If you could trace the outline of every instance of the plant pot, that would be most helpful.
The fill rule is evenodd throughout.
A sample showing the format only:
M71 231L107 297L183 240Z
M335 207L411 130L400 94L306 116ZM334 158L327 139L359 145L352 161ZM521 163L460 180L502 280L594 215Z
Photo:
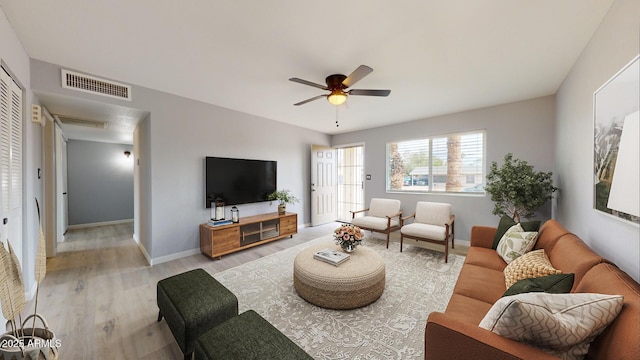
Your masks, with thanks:
M57 341L53 332L49 329L45 320L38 314L32 314L23 321L22 329L18 331L14 330L8 332L0 335L3 345L0 349L0 360L58 360ZM32 328L32 322L27 322L33 317L40 319L45 328ZM3 346L5 345L13 345L11 346Z
M278 214L281 215L285 215L286 211L286 204L279 204L278 207Z

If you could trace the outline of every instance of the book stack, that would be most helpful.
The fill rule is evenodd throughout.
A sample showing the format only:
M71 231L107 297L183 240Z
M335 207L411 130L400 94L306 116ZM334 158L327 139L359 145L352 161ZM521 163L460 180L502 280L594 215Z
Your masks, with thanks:
M218 226L222 225L231 224L232 222L231 220L223 219L219 220L215 220L211 219L206 223L210 226Z
M330 249L324 249L314 253L314 259L322 261L330 264L336 266L338 266L349 259L350 255L336 250Z

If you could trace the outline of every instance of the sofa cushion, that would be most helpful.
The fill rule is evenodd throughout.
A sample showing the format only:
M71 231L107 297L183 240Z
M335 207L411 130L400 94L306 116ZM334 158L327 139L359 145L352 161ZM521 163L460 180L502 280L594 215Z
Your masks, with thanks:
M528 278L520 280L507 289L503 296L507 296L516 295L521 293L536 292L559 293L569 293L573 287L574 281L574 274L556 274L535 278Z
M581 359L587 354L591 341L605 329L616 317L622 308L623 304L623 297L619 295L611 295L587 293L565 294L527 293L505 297L496 302L480 323L479 326L494 332L502 336L527 343L553 355L566 359Z
M558 240L551 250L544 249L555 269L560 269L563 273L574 273L575 277L574 288L579 283L586 272L594 266L605 260L592 250L579 238L573 234L565 234Z
M364 216L362 217L358 217L352 220L351 223L362 228L368 228L383 231L387 229L387 224L388 220L385 216L384 218L369 216ZM398 220L394 220L392 219L390 223L392 228L399 225Z
M477 326L483 318L486 313L491 309L493 303L488 303L474 298L454 293L451 297L446 309L445 314L461 321L471 323Z
M510 228L517 223L513 219L506 215L503 215L500 220L498 227L494 236L492 247L494 249L496 249L498 244L502 237L509 228ZM540 221L529 221L520 223L524 231L538 231L540 227Z
M507 265L501 257L497 253L495 250L489 248L477 247L469 247L467 254L464 264L470 264L495 270L497 270L502 272Z
M453 291L454 294L458 294L477 299L492 304L502 296L506 289L504 279L504 272L469 264L465 264L460 273Z
M516 281L527 278L532 278L549 275L561 273L561 271L554 268L543 249L539 249L528 253L516 259L506 266L504 270L505 284L507 288L511 287Z
M414 222L410 224L404 225L401 229L401 233L409 236L413 236L431 239L444 241L446 238L446 227L442 226L433 225Z
M538 236L538 232L525 232L520 224L516 224L510 228L503 236L498 245L496 250L501 257L506 263L510 263L517 258L530 251L533 247Z
M535 246L534 247L535 250L540 249L544 249L549 253L562 236L569 234L569 231L565 228L558 222L554 220L548 220L539 228L539 236Z

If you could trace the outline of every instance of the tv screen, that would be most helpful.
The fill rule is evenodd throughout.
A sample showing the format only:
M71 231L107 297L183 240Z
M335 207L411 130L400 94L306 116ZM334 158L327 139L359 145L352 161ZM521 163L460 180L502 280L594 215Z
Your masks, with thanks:
M226 205L233 205L251 203L266 201L266 196L276 190L277 161L272 161L226 158L212 157L206 157L205 162L206 208L210 208L212 202L219 198L223 200Z

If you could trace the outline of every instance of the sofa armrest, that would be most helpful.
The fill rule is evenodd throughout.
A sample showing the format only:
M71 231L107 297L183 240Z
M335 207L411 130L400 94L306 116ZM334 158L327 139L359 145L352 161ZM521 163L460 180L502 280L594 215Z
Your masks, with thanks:
M472 359L476 360L489 359L487 360L504 359L512 360L519 359L558 359L553 356L535 348L501 336L472 324L454 319L442 313L434 312L428 316L425 332L425 359L432 360Z
M494 227L482 226L473 226L471 230L470 239L470 245L473 246L486 248L490 249L492 248L493 240L497 230L498 229Z

